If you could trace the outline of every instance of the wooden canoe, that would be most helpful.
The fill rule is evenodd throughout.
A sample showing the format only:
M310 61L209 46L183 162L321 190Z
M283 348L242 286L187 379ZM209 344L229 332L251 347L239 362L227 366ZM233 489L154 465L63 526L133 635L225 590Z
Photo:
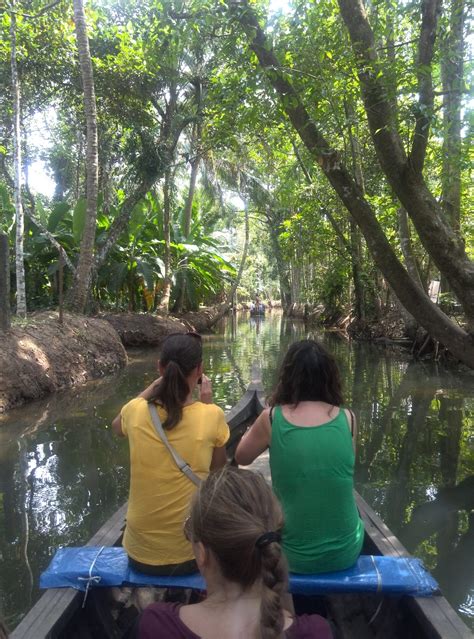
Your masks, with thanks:
M439 595L428 598L408 597L388 597L380 594L348 595L333 594L322 597L307 598L306 611L325 609L339 631L339 636L346 639L472 639L473 635L444 597ZM98 589L90 593L86 607L82 609L83 593L70 589L52 589L45 592L13 632L10 639L120 639L124 634L107 609L107 589ZM409 553L368 504L356 493L357 504L365 525L366 535L364 550L366 554L405 556ZM231 436L228 448L230 456L248 424L260 413L264 406L264 391L259 381L252 381L241 399L227 414L227 420L231 429ZM120 543L126 512L125 503L98 531L89 541L87 545L110 546Z

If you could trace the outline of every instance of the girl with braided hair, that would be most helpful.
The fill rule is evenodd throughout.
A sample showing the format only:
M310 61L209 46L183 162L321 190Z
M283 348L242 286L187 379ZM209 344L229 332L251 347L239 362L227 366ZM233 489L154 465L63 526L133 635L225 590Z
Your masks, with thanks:
M307 339L291 344L283 360L276 388L269 400L270 408L264 410L238 445L235 455L238 464L249 465L268 447L273 490L282 504L285 520L282 544L292 572L309 574L342 570L354 565L361 551L364 537L364 528L355 503L353 485L355 454L356 422L352 411L342 408L343 401L338 369L333 357L317 340Z
M158 367L160 376L137 397L128 402L113 421L112 426L117 434L128 438L130 450L130 492L123 544L132 565L142 572L153 574L187 574L196 570L191 544L184 537L183 526L188 510L190 499L196 488L192 480L179 469L156 429L153 420L157 413L169 443L199 479L204 479L211 470L221 468L226 462L225 444L230 436L223 409L212 403L211 381L202 373L202 339L196 332L167 335L161 346ZM194 400L193 391L199 387L199 401Z
M263 477L250 471L229 466L213 473L201 484L192 501L190 516L185 525L185 533L191 541L199 569L207 584L207 598L199 603L190 605L167 603L153 603L142 614L139 624L138 639L153 639L160 637L175 639L330 639L332 635L328 622L318 615L305 615L293 618L282 606L282 596L287 590L288 575L286 561L280 545L280 533L283 523L282 512L278 502Z

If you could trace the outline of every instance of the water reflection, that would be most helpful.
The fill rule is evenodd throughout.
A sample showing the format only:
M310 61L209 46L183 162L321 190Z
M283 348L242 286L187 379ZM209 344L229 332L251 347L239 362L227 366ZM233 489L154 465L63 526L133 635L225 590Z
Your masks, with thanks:
M446 594L464 617L474 626L474 524L472 515L474 492L474 438L473 434L474 394L472 374L444 370L431 363L411 363L402 357L365 344L350 344L334 334L320 336L334 352L341 367L347 403L355 408L359 419L358 458L356 472L357 488L407 546L433 569ZM128 483L128 445L113 436L108 424L123 403L143 389L156 375L157 350L149 348L130 351L130 364L126 371L35 403L0 418L0 611L12 627L38 596L37 577L58 545L83 543L126 498ZM264 386L269 392L275 382L275 373L288 344L307 335L303 322L282 319L281 315L272 311L264 318L234 317L223 324L213 336L204 336L205 369L213 381L215 399L225 410L234 404L251 378L253 362L260 365Z

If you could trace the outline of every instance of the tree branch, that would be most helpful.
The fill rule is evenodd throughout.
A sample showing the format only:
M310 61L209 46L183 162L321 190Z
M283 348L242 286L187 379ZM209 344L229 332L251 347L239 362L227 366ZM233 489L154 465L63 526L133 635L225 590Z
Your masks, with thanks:
M44 7L34 14L29 14L17 11L9 10L10 13L14 13L15 15L19 15L24 18L31 19L35 19L41 16L45 13L59 4L63 0L55 0Z
M150 98L150 101L155 109L158 113L163 120L165 117L165 113L163 109L158 102L152 95Z

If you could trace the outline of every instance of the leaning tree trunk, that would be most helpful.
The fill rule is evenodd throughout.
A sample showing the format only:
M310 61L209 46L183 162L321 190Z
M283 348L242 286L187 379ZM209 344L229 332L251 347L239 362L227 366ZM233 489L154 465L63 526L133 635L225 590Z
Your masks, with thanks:
M92 269L93 267L97 212L98 180L98 144L96 104L92 63L90 54L83 0L73 0L77 46L79 55L84 96L84 104L86 120L86 218L80 248L80 252L70 304L72 310L83 314L90 293Z
M443 42L441 63L443 87L443 122L444 128L442 176L442 200L446 219L455 231L459 232L460 226L461 191L461 155L462 151L461 128L461 111L463 80L463 64L464 42L463 36L464 18L464 0L452 0L449 35Z
M441 176L442 192L441 200L446 221L456 233L460 233L461 183L462 144L461 131L461 107L462 103L464 39L463 35L464 21L464 0L451 0L450 27L449 32L442 42L441 70L443 95L443 121L444 135L442 151L442 172ZM448 291L449 287L446 278L442 277L441 286L442 293Z
M252 38L251 47L280 99L283 108L311 155L319 165L339 197L361 228L374 261L390 284L401 303L431 335L442 343L459 359L474 369L474 338L447 317L437 305L433 304L427 295L409 275L398 259L376 216L375 212L351 176L338 152L332 148L308 113L299 94L286 76L279 71L280 66L274 51L269 45L256 17L246 4L245 10L240 12L239 19ZM463 298L464 308L469 305L469 293ZM468 268L465 257L463 264L466 268L464 274L469 281ZM474 296L473 299L473 313L470 318L474 317ZM241 6L234 2L237 7L240 11Z
M11 5L12 10L10 15L11 57L11 77L13 100L13 127L14 171L14 189L16 236L16 312L18 316L26 317L27 308L26 303L25 273L24 264L24 215L21 196L22 175L20 112L20 82L18 74L16 55L16 23L15 0L12 0Z

